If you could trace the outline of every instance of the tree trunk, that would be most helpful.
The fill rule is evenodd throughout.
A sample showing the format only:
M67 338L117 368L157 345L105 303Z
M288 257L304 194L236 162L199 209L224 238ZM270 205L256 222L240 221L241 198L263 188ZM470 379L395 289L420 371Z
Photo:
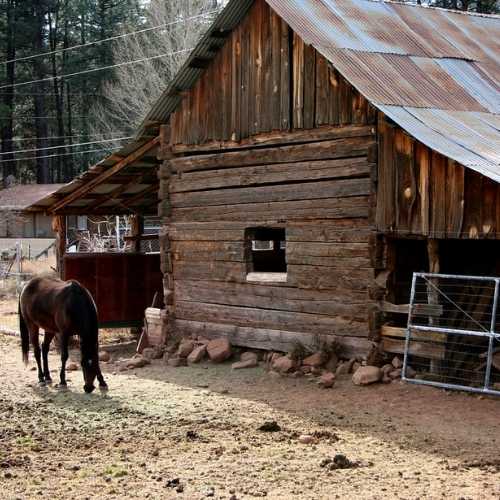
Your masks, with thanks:
M4 88L4 92L2 97L3 111L4 118L1 123L1 152L9 152L14 150L14 144L13 140L14 134L14 87ZM16 56L15 32L16 20L16 15L15 11L16 7L15 0L7 0L7 17L6 50L5 52L6 60L12 61ZM16 175L16 161L6 161L2 164L3 182L5 188L8 183L7 177ZM6 73L7 75L6 84L11 85L15 84L15 63L11 62L6 65ZM7 160L14 160L14 154L2 155L2 161Z
M45 98L46 86L44 82L40 82L35 86L36 94L34 97L36 141L37 148L40 150L37 154L37 183L42 184L51 183L51 178L49 168L49 160L46 148L48 143L47 139L49 131L48 124L48 120L46 116L46 107ZM42 53L45 49L45 43L46 21L45 17L47 13L47 9L44 1L40 1L35 3L35 19L36 27L34 48L35 46L35 53ZM37 81L46 78L46 72L44 58L36 58L34 61L34 71Z

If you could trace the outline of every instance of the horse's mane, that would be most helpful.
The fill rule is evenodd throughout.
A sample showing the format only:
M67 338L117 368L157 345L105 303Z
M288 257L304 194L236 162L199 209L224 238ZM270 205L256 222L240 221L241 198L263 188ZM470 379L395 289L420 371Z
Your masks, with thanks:
M83 288L78 282L71 282L71 289L73 300L70 305L73 319L77 321L77 332L80 339L80 347L82 356L82 360L86 360L90 359L97 353L98 347L98 323L97 310L94 302L88 291Z

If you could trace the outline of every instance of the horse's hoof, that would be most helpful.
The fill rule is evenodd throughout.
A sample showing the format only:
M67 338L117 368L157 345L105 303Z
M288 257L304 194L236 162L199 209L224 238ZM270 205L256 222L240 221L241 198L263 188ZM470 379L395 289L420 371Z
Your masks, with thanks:
M100 385L99 388L100 391L104 393L108 392L109 389L107 385Z
M62 391L66 391L68 390L68 386L65 384L56 384L55 387L57 390Z
M46 377L45 382L47 385L51 385L53 384L53 380L49 378L48 380Z
M46 387L47 384L46 381L39 381L38 384L39 387Z

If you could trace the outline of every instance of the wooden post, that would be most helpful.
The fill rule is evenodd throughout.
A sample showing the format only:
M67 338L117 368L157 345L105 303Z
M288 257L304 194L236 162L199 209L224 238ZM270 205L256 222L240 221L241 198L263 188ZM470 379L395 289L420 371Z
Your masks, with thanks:
M140 238L144 231L144 221L143 217L139 215L135 215L132 219L131 224L131 236L135 237L131 244L131 250L136 253L140 253L141 249L141 242Z
M428 239L427 244L427 249L429 264L429 272L434 273L440 273L439 242L437 239ZM428 303L432 305L439 305L439 295L436 289L429 284L427 287ZM436 359L431 359L429 370L431 374L440 374L440 361ZM429 324L431 327L434 323L434 318L429 316ZM430 281L434 286L438 286L438 280L434 279Z
M66 252L66 216L62 215L53 216L52 224L52 228L56 235L56 265L57 271L61 279L64 279L64 256Z

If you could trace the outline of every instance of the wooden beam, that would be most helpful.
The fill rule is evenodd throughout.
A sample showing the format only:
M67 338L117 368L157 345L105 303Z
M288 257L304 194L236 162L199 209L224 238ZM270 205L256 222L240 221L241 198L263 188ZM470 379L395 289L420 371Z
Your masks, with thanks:
M144 177L144 173L140 175L136 176L131 180L125 184L122 185L114 189L109 193L102 198L103 199L98 199L86 207L89 211L100 206L108 201L117 197L123 193L128 189L136 184L140 184Z
M135 195L120 203L120 205L127 207L131 205L136 201L142 199L143 197L151 192L159 190L157 185L153 185L141 191Z
M74 191L57 203L50 209L52 212L56 212L67 205L91 191L95 187L141 157L152 148L159 144L160 138L157 136L126 157L121 160L112 167L106 170L101 174Z

